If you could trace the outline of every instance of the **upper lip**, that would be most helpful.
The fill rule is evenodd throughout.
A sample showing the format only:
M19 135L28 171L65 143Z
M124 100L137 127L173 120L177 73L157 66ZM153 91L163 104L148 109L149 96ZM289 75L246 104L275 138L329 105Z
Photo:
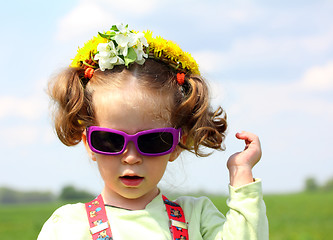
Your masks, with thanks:
M132 173L126 173L120 176L121 177L137 177L141 178L142 176Z

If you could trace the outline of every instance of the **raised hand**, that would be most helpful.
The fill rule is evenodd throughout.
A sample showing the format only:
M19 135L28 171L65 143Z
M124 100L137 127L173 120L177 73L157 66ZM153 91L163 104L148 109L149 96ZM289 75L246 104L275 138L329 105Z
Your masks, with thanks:
M252 169L260 159L262 154L259 138L255 134L248 132L243 131L243 132L235 134L237 138L245 141L245 147L243 151L235 153L228 159L227 166L229 170L230 178L230 183L232 187L237 187L253 182Z

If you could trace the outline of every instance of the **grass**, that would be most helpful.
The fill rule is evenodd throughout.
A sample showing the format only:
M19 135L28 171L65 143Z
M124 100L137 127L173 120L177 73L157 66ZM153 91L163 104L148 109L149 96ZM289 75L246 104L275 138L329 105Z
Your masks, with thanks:
M29 240L36 239L41 227L50 215L60 204L52 203L46 204L40 204L18 205L0 205L0 239L3 240L21 239L21 240L25 239Z
M267 212L270 228L270 240L320 240L333 239L333 231L331 230L333 225L333 193L298 193L300 194L276 195L271 195L265 196L265 201L267 208ZM49 217L55 209L64 204L62 203L49 203L47 204L11 205L0 205L0 240L7 240L18 239L23 240L35 240L43 224ZM225 202L227 198L218 196L211 196L212 200L220 211L225 214L228 210Z
M267 214L270 226L270 240L276 240L280 239L289 240L322 240L333 239L333 233L332 229L333 223L333 192L329 193L304 193L287 195L267 196L265 198L267 209Z

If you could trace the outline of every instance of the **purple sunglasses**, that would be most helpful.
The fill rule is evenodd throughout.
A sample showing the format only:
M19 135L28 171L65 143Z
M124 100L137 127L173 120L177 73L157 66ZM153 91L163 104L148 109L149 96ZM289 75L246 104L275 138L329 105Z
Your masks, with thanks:
M181 137L181 129L169 128L160 128L141 131L133 135L129 135L124 132L117 130L95 126L91 126L87 128L87 140L90 148L93 152L106 155L118 155L124 152L129 141L132 141L135 145L137 150L141 155L148 156L159 156L171 153L175 148L179 142Z

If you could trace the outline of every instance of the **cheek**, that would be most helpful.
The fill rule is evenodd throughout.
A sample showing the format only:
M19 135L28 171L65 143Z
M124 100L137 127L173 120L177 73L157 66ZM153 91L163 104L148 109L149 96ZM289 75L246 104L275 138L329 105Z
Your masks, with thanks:
M102 177L108 176L111 173L115 172L117 168L117 161L120 161L113 156L98 155L96 157L98 167L100 174L101 172Z
M159 176L163 176L164 173L166 169L168 162L169 157L164 156L160 156L159 159L149 159L149 162L147 162L147 166L148 166L150 171L152 174L153 175L157 177ZM169 156L168 154L167 156Z

